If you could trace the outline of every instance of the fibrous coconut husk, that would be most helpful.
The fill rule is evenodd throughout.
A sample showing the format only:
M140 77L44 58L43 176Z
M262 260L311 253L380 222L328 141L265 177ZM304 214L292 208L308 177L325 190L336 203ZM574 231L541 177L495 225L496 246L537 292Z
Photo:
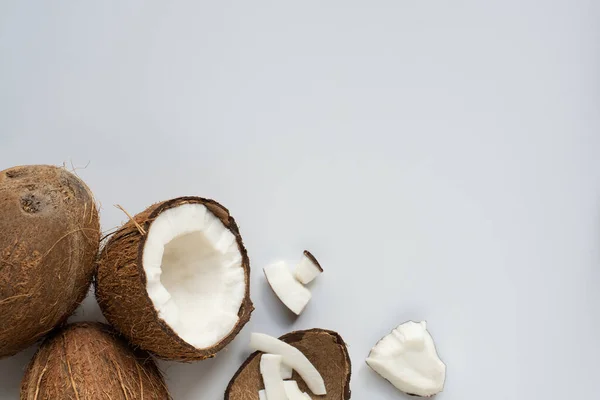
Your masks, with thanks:
M104 315L111 324L134 344L164 359L183 361L195 361L213 357L231 341L248 321L254 308L250 296L250 263L237 224L227 209L215 201L198 197L182 197L153 205L135 217L113 234L102 251L99 260L96 281L96 297ZM142 263L142 258L146 235L153 221L165 210L188 203L205 205L235 236L242 258L242 264L245 274L245 297L238 312L239 320L234 329L224 338L213 346L205 349L197 349L183 340L160 318L146 291L146 277Z
M93 196L87 186L76 176L63 168L39 165L15 167L0 172L0 317L2 321L0 328L0 358L14 354L34 343L55 327L64 322L80 303L86 295L92 279L100 240L99 218Z
M23 379L21 389L20 400L93 400L97 399L128 400L166 400L170 398L162 376L149 354L141 350L134 350L108 325L87 322L68 325L63 329L57 330L43 342L30 364Z

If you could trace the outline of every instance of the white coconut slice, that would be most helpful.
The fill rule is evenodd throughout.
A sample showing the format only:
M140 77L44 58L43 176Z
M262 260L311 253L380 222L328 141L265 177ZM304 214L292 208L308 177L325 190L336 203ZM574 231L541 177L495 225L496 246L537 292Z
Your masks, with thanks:
M284 304L293 312L297 315L300 315L312 297L311 292L295 279L288 266L285 262L279 262L268 265L264 269L264 273L269 284L275 293Z
M446 366L439 358L432 338L426 327L426 322L417 323L410 321L397 327L389 334L380 340L371 351L366 361L371 368L401 391L409 394L424 397L432 396L442 391L444 386L446 370Z
M281 366L281 375L282 379L287 380L292 378L293 373L293 369L289 366L284 363L282 363Z
M312 398L306 393L301 391L296 381L292 380L285 380L284 383L284 388L289 399L290 400L306 400L306 399L310 400Z
M324 271L316 259L309 251L305 250L303 254L302 260L298 263L294 269L294 275L297 280L303 284L307 284L314 280L318 276Z
M221 221L202 204L183 204L160 213L151 226L147 236L143 254L143 265L147 282L146 287L148 295L162 320L181 338L196 348L207 348L213 346L229 334L239 321L238 312L245 296L245 280L242 258L235 236Z
M284 386L284 382L281 376L281 370L282 356L273 354L262 354L260 362L260 370L265 388L265 393L268 400L288 400L288 398Z
M288 381L284 381L284 387L288 400L311 400L311 397L306 393L301 391L296 381L290 380L286 380ZM259 390L259 400L268 400L265 390Z
M283 363L289 366L299 374L312 392L317 395L325 395L326 391L325 384L323 379L319 372L300 350L274 337L260 333L252 333L251 337L250 346L253 350L273 354L281 355Z

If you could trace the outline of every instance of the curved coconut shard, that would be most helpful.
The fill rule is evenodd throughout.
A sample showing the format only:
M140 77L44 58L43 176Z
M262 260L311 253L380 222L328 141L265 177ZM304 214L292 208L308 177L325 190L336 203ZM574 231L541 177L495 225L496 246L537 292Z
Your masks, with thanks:
M214 201L197 197L184 197L156 204L136 216L113 235L104 248L99 259L96 283L96 297L107 320L134 344L162 358L183 361L201 360L212 357L233 339L250 318L253 307L249 294L249 260L236 224L226 208Z
M291 332L279 338L300 351L318 371L322 377L326 388L326 394L317 398L321 400L350 400L350 389L351 363L345 343L339 334L332 331L320 329L307 330ZM225 393L225 400L259 400L259 391L264 389L262 378L260 372L260 358L261 352L255 352L246 360L233 377L229 384ZM291 379L296 381L302 392L313 393L295 370Z

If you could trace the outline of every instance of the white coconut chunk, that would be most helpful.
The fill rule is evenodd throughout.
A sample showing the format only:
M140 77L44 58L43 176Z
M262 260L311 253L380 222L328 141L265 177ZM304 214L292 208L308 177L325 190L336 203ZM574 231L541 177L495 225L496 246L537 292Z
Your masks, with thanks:
M443 390L445 380L446 366L439 358L432 338L426 327L426 322L417 323L410 321L397 327L389 334L380 340L371 351L366 361L371 368L401 391L410 394L425 397L433 396Z
M317 395L325 395L326 391L325 384L323 379L319 372L303 353L294 347L278 339L268 335L260 333L252 333L251 337L250 346L253 350L273 354L281 355L283 359L283 363L289 366L299 374L312 392Z
M307 393L301 391L296 381L292 380L285 380L284 383L284 388L289 400L301 400L312 399Z
M289 366L284 363L282 363L281 368L281 373L282 379L286 380L287 379L291 379L291 378L293 374L293 369Z
M284 381L284 387L288 400L311 400L311 397L306 393L301 391L296 381L291 381L287 380L289 381ZM259 400L268 400L265 390L259 390Z
M260 361L260 369L265 389L265 393L268 400L288 400L284 386L284 382L281 376L281 372L282 356L273 354L262 354Z
M288 266L285 262L277 262L264 268L264 273L269 284L275 293L284 304L293 312L297 315L300 315L312 297L311 292L295 279Z
M184 204L161 212L150 226L144 245L142 260L147 282L146 289L149 297L157 311L160 318L183 340L198 349L208 348L216 344L228 335L238 322L238 312L245 296L245 274L242 265L242 256L233 233L213 214L203 204Z
M302 259L295 267L293 272L296 279L303 284L307 284L314 280L318 276L324 271L314 256L308 251L304 251L304 254Z

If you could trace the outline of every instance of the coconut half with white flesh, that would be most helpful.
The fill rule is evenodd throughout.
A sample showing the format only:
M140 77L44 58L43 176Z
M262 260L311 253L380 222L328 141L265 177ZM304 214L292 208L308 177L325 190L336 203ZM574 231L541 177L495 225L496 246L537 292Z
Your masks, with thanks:
M247 322L253 309L249 294L250 265L236 222L225 208L215 201L197 197L183 197L156 204L136 216L111 236L100 255L96 280L96 296L104 315L111 324L134 344L164 359L187 361L201 360L212 357L232 340Z
M304 250L303 257L299 263L295 267L293 272L296 279L303 284L308 284L321 274L323 271L322 267L312 253L311 254L308 250Z
M270 286L277 296L284 304L288 308L297 315L301 314L306 306L309 302L312 296L311 292L298 281L294 277L288 266L285 262L277 262L267 266L263 270L266 278Z
M439 357L432 338L426 327L426 322L414 322L410 321L400 325L389 334L380 340L371 351L366 361L371 368L401 391L411 395L423 397L430 397L442 391L445 383L446 367Z
M322 400L350 400L350 388L351 366L349 355L345 343L338 333L322 329L311 329L309 330L291 332L277 339L261 334L253 335L251 347L264 349L264 352L258 351L252 354L241 366L231 380L225 393L225 400L259 400L259 390L264 389L262 377L260 371L260 361L262 353L286 353L281 355L284 364L291 363L294 370L292 379L297 382L300 391L309 393L312 398L318 398ZM314 368L322 379L326 393L322 395L316 395L312 389L322 393L319 389L318 378L303 371ZM297 361L303 358L308 360L308 368L304 361ZM300 356L293 350L288 349L287 345L299 352ZM303 378L297 369L302 370ZM277 342L284 342L283 346Z

